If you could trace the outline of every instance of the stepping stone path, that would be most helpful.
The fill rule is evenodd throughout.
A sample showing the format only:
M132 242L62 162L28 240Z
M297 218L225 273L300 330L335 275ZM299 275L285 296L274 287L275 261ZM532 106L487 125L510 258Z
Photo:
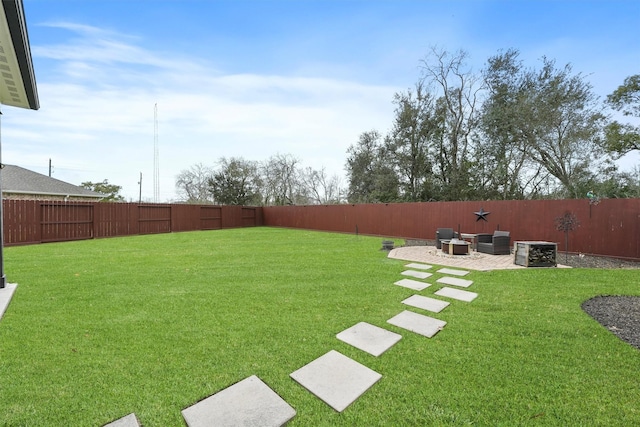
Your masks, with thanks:
M431 284L410 279L402 279L400 280L395 282L394 284L400 286L415 290L420 291L430 286L431 286Z
M295 416L296 411L267 385L257 377L253 375L183 410L182 415L189 427L228 426L271 426L278 427L284 425Z
M457 276L464 276L470 273L468 272L470 271L454 269L447 268L443 268L439 270L436 271L439 273L443 274L447 274Z
M431 273L420 271L410 270L406 270L401 273L403 275L412 277L420 279L425 279L433 275Z
M397 326L430 338L435 335L446 326L446 322L444 321L427 316L410 311L405 310L387 321L389 323L395 326Z
M415 263L411 263L404 266L411 269L431 269L432 267L431 265L425 264Z
M375 356L379 356L398 342L403 336L379 327L370 324L365 322L361 322L336 335L338 339L359 349Z
M105 425L104 427L140 427L140 424L136 416L133 413Z
M293 379L337 411L342 412L361 395L378 381L382 375L336 351L332 350L324 355L290 374Z
M444 287L434 293L436 295L451 298L462 301L470 302L474 300L478 295L477 293L456 289Z
M440 300L419 295L414 295L402 301L403 304L430 311L437 313L441 311L451 304L445 301Z
M182 414L189 427L220 426L283 426L296 415L296 411L267 385L254 375L228 387L183 410ZM330 351L290 374L291 378L338 412L343 411L378 381L382 375L335 350ZM401 340L402 335L365 322L361 322L335 335L337 339L376 357L380 356ZM431 338L448 325L445 321L411 311L405 310L386 321L392 325ZM405 299L401 303L412 307L437 313L449 306L450 302L421 295L414 295ZM436 282L466 288L472 285L473 281L448 276L465 276L469 271L445 268L441 268L437 273L450 275L439 278ZM467 302L471 302L477 297L477 293L442 286L433 295ZM411 263L404 266L411 270L402 271L402 275L420 279L428 279L433 273L415 270L429 270L432 265ZM418 291L428 288L432 284L410 279L401 279L393 284ZM140 427L135 414L130 414L104 427ZM4 294L0 293L0 317L3 309L1 302Z
M452 285L467 288L473 284L473 281L454 277L442 277L435 282L445 284Z

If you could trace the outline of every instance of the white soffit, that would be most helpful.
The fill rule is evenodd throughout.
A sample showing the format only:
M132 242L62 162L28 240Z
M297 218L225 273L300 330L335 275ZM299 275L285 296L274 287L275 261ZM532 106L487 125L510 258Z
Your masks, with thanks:
M2 0L2 7L0 7L0 104L35 110L39 108L28 38L21 0ZM20 50L16 53L16 44Z

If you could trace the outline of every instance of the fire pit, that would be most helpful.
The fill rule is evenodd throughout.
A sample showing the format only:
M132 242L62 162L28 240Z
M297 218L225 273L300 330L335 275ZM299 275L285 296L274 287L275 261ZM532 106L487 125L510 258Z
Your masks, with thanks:
M453 239L449 240L441 240L442 245L442 249L443 253L446 253L450 255L466 255L469 253L469 249L470 243L466 241L458 239Z

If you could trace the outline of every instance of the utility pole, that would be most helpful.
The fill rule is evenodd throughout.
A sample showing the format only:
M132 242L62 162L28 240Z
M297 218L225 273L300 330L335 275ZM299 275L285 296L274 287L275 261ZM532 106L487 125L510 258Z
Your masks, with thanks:
M49 162L49 177L53 176L52 175L52 162L50 157Z
M142 185L142 172L140 172L140 176L138 184L139 184L139 204L141 204Z
M160 195L159 186L159 158L158 135L158 115L157 102L154 107L154 174L153 178L154 188L154 203L158 203Z

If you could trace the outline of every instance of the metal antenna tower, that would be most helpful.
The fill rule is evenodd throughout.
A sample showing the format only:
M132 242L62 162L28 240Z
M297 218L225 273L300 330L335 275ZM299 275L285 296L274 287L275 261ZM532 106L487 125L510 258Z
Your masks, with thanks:
M154 107L154 173L153 177L154 191L154 202L158 204L160 196L159 185L159 158L158 135L158 121L157 102Z

